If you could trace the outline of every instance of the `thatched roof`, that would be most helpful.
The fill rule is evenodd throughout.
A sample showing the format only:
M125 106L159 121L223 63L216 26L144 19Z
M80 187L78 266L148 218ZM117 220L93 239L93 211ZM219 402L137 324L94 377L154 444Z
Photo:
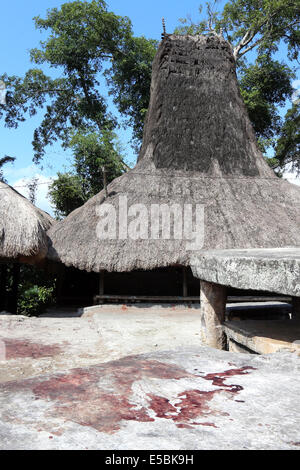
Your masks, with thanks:
M0 260L8 260L31 261L34 259L38 260L46 256L48 244L48 239L46 232L55 221L48 214L37 208L24 197L10 186L0 181Z
M188 265L190 253L185 240L122 239L100 240L95 235L99 218L97 211L104 202L118 207L120 196L128 196L128 206L142 202L150 209L151 204L175 203L204 205L205 218L204 249L247 248L300 246L300 188L278 178L265 162L260 151L239 90L231 47L224 39L217 36L180 36L170 35L161 42L153 64L150 105L145 125L143 144L136 167L110 184L106 201L104 190L51 229L48 234L52 241L48 256L69 265L85 270L129 271L135 269L148 269L173 265Z

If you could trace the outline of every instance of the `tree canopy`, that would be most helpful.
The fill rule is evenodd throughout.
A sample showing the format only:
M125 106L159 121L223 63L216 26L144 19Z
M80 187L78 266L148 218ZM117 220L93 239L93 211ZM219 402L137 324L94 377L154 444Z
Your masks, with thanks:
M107 87L119 112L125 121L133 130L133 143L136 149L141 143L144 121L149 102L152 64L159 41L134 36L130 19L110 12L104 0L76 0L48 10L45 18L35 17L34 22L37 29L47 33L47 37L38 47L29 51L33 66L22 77L2 75L7 91L6 104L0 104L0 116L7 127L14 128L38 112L41 113L41 122L34 132L33 139L34 162L41 162L48 146L57 141L65 148L71 148L74 158L72 169L66 173L60 173L51 188L50 194L59 216L65 215L103 188L103 166L106 172L108 182L128 168L117 144L116 133L121 123L112 113L106 99ZM237 65L237 71L241 92L262 150L269 157L268 162L277 169L290 162L296 170L300 168L299 142L299 104L294 104L283 119L281 108L286 106L292 95L296 68L299 64L300 28L300 0L229 0L220 12L217 0L206 4L206 12L200 6L201 20L194 23L190 18L180 19L181 25L174 31L178 34L221 34L230 42ZM284 47L286 51L286 60L279 60L277 54ZM44 71L51 69L51 76Z
M190 18L180 18L181 25L175 30L177 34L222 34L231 44L236 63L241 92L262 151L274 158L267 158L268 163L276 170L283 166L293 158L295 169L300 167L299 147L294 144L300 131L296 120L291 120L291 109L283 119L281 110L291 99L293 92L293 81L296 69L299 68L300 32L300 5L299 0L229 0L225 5L222 11L218 11L218 0L206 3L206 16L196 23ZM286 48L286 57L284 61L275 59L280 48ZM285 152L288 148L294 148L293 154ZM203 6L199 6L200 12L203 16ZM289 132L285 132L288 126ZM292 141L287 140L293 137Z
M74 159L72 171L65 173L58 173L58 178L51 184L49 192L50 198L56 209L56 216L59 218L67 215L75 209L83 204L90 198L104 188L104 171L107 184L117 177L121 175L123 170L122 163L121 150L116 135L109 130L102 130L101 136L98 132L83 134L85 133L78 132L73 135L70 142L70 147L73 151Z
M77 0L47 11L46 19L38 17L34 18L36 29L50 32L47 40L41 43L39 48L32 49L29 54L35 67L27 71L24 78L2 75L1 79L5 82L7 90L6 105L0 106L0 117L4 115L6 126L14 128L28 116L33 116L40 109L45 110L41 123L35 131L33 138L34 161L39 162L44 155L46 146L58 140L66 148L70 142L71 135L74 129L101 133L103 128L113 130L118 123L109 110L104 95L101 91L104 71L110 78L110 83L114 85L115 101L121 111L129 116L139 139L141 131L141 124L147 104L148 88L151 77L151 64L155 51L155 42L133 37L131 22L127 17L120 17L108 11L105 2L101 0L83 1ZM49 66L61 75L57 78L48 77L40 67ZM126 99L122 93L126 88Z

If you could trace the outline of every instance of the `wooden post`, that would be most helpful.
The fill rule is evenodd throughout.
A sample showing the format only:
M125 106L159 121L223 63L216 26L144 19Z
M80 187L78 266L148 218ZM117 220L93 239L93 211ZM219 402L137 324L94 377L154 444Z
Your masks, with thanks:
M300 320L300 297L293 297L292 302L292 308L293 306L292 313L292 319L296 319Z
M201 339L204 344L219 349L226 349L226 338L222 326L225 320L225 315L227 295L227 291L226 287L205 281L200 281L200 304L201 326Z
M183 297L187 297L188 295L187 277L187 268L185 267L183 267Z

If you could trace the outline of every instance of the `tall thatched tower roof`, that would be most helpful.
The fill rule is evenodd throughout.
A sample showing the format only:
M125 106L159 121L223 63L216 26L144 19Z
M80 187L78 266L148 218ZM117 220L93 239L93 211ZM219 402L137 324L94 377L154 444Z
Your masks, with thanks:
M153 64L150 105L146 120L142 147L136 167L108 185L108 196L102 191L51 229L48 234L52 241L49 257L80 269L91 270L126 271L176 265L185 265L189 263L190 249L184 239L152 237L150 225L140 238L134 239L123 235L105 240L97 238L97 228L99 221L99 206L109 203L119 211L120 197L126 198L128 208L135 204L145 204L150 215L152 207L158 204L198 205L202 207L204 216L201 220L204 230L202 249L249 248L300 246L300 189L276 177L262 157L238 87L234 60L230 46L224 39L217 36L181 36L169 35L161 42Z
M46 256L48 244L48 239L46 232L55 221L46 213L37 208L10 186L0 181L0 260L33 261L37 261Z

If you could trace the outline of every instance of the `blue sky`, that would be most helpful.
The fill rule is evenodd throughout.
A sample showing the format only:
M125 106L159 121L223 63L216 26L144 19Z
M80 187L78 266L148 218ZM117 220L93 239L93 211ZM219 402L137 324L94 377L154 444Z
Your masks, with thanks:
M47 211L52 212L47 196L47 181L58 172L70 167L72 157L70 152L64 152L59 144L49 147L43 162L43 168L39 168L32 163L32 148L31 143L34 130L40 122L41 114L37 114L36 116L21 124L17 130L4 128L3 122L0 122L0 136L1 150L0 157L6 154L17 157L15 164L5 167L5 175L11 185L18 186L20 192L27 192L23 187L28 179L38 174L41 184L39 188L37 205ZM29 49L39 46L39 41L45 38L34 26L33 17L39 15L44 18L47 9L59 6L67 0L11 0L1 4L1 18L0 39L1 43L0 56L0 73L15 74L21 76L32 66L29 59ZM110 10L122 16L128 16L132 21L134 33L138 36L143 35L149 38L159 39L162 31L161 18L165 17L167 32L172 32L179 23L178 18L190 15L195 19L199 18L198 8L201 0L153 0L149 2L142 2L135 0L107 0L108 6ZM130 146L131 131L121 131L119 136L125 150L124 154L129 162L134 162L135 158ZM226 2L222 0L218 3L221 7ZM278 55L284 58L284 50Z

